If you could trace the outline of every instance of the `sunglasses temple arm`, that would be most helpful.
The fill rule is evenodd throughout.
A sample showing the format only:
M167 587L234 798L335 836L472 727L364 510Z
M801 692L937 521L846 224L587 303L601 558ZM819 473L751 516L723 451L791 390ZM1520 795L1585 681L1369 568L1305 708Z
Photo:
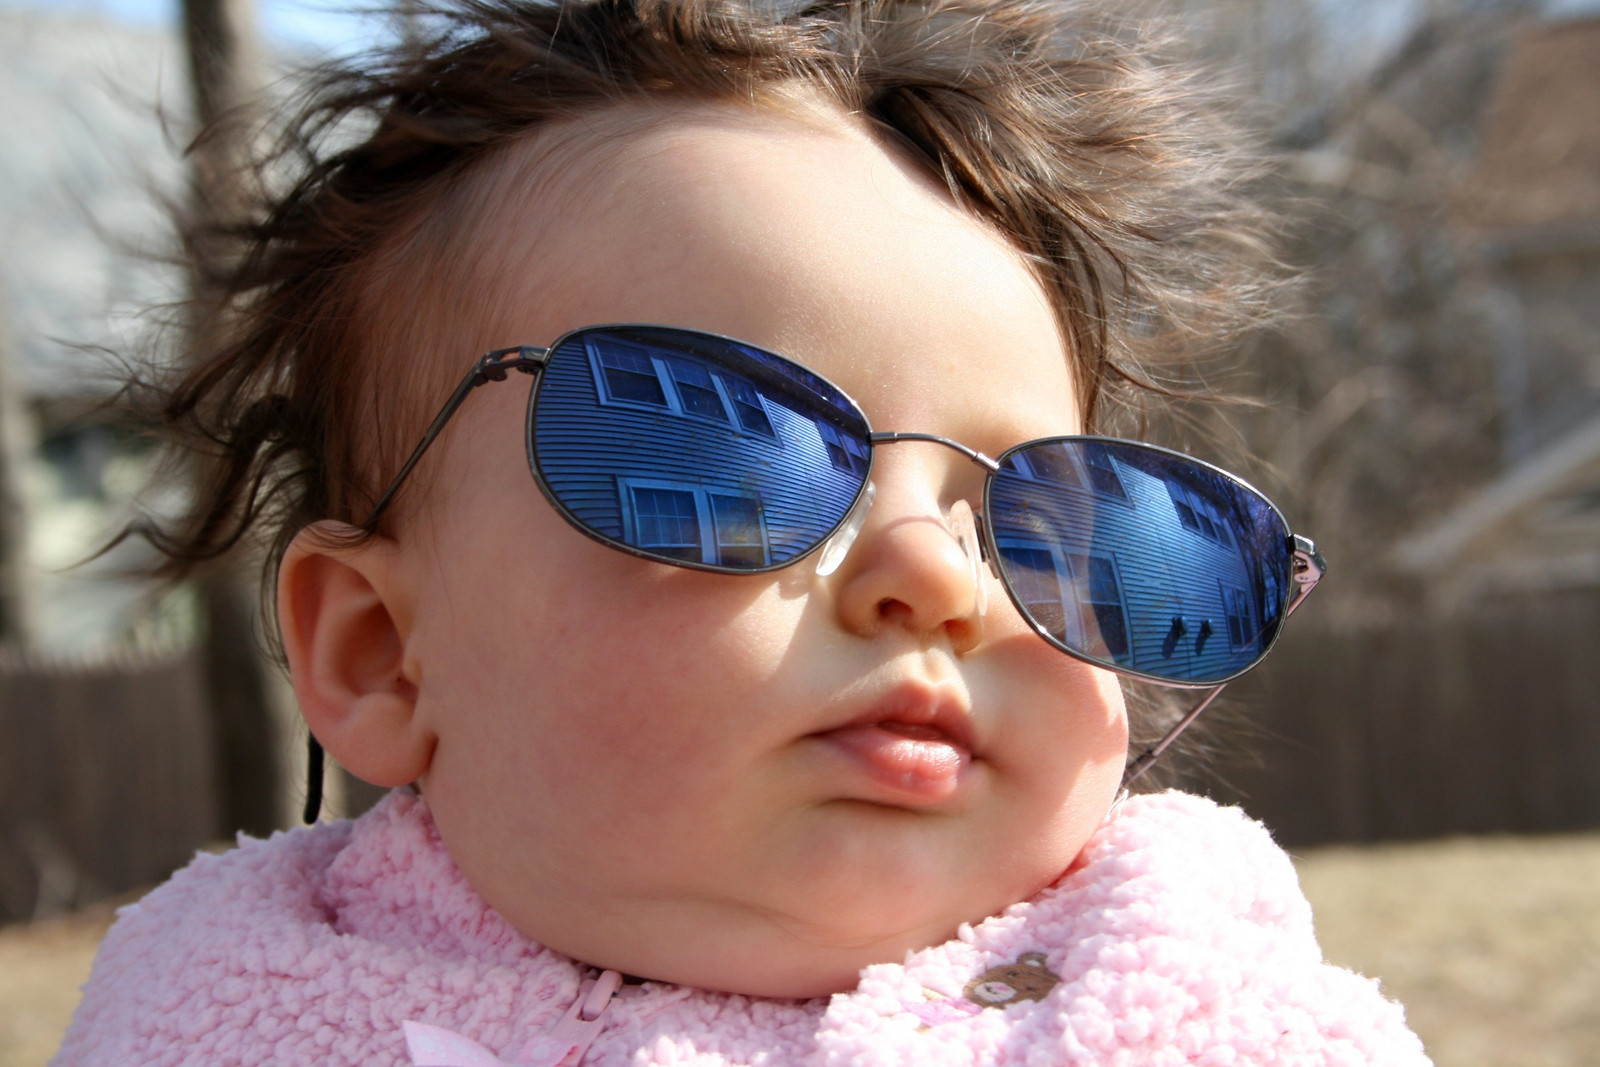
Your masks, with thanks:
M512 369L528 374L536 374L548 360L549 350L530 346L520 346L490 351L479 358L431 422L421 439L377 502L362 525L363 529L372 530L422 457L472 390L491 381L503 381Z
M1128 764L1124 772L1121 785L1124 792L1150 768L1171 743L1208 707L1226 687L1226 683L1213 688L1182 718L1175 724L1153 745Z
M1224 683L1209 690L1203 698L1153 745L1127 765L1121 784L1124 791L1148 770L1173 741L1205 710L1215 701L1228 683ZM1294 579L1298 587L1285 612L1286 617L1297 609L1316 586L1326 571L1326 563L1309 539L1294 535Z
M432 421L419 442L375 505L361 528L371 531L417 463L473 389L488 382L504 380L512 369L528 374L537 374L548 361L549 350L531 346L519 346L488 352L479 358ZM323 797L324 751L314 735L308 735L308 777L303 819L306 824L314 824L319 816Z

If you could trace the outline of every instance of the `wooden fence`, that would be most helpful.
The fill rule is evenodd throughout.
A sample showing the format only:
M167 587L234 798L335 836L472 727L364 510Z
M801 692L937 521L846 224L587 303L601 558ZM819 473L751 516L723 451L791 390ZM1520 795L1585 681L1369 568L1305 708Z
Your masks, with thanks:
M1546 832L1600 827L1600 592L1536 596L1476 606L1468 613L1431 620L1424 615L1351 631L1318 625L1313 602L1291 622L1279 646L1259 671L1237 684L1246 716L1258 729L1231 757L1224 753L1205 791L1242 805L1269 825L1284 844L1419 838L1453 834Z
M124 654L87 661L62 662L0 651L0 921L30 918L160 880L219 833L212 743L204 706L202 675L197 658L186 652Z

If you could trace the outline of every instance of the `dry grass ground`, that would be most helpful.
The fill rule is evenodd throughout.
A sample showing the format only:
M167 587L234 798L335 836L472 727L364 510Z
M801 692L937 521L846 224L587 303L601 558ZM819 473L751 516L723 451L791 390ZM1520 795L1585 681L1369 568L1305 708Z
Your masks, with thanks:
M1457 840L1364 848L1332 848L1310 851L1299 860L1303 883L1313 904L1325 953L1333 961L1382 978L1385 989L1407 1005L1408 1017L1440 1067L1576 1067L1600 1064L1600 834L1559 837ZM110 915L108 907L88 914L0 929L0 1067L39 1067L59 1041Z
M1313 850L1299 861L1302 883L1315 908L1319 937L1328 959L1381 979L1386 992L1406 1004L1408 1019L1440 1067L1576 1067L1600 1064L1600 834L1523 838L1457 839L1415 844Z
M69 1022L78 998L78 989L87 978L96 947L112 920L112 909L108 906L69 916L29 924L0 927L0 1067L40 1067L53 1054Z

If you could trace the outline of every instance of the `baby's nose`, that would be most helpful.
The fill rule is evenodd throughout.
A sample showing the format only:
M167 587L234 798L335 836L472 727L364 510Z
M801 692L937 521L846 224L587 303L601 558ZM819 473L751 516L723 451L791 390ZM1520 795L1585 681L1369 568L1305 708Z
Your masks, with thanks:
M909 479L885 479L875 490L860 531L834 576L839 622L849 631L869 638L892 626L922 638L943 637L958 654L969 651L981 641L986 592L977 560L978 540L970 506L964 499L942 508L932 488Z

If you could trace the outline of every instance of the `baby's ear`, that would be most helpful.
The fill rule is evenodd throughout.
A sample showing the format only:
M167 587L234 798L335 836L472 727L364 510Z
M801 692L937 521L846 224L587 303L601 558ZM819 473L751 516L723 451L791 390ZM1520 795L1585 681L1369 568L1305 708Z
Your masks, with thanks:
M428 767L435 742L416 714L416 680L408 675L406 648L411 590L405 585L394 542L378 536L352 544L357 531L344 524L324 521L299 531L280 564L277 587L278 615L293 688L309 728L328 753L353 774L378 786L397 786L417 780Z

